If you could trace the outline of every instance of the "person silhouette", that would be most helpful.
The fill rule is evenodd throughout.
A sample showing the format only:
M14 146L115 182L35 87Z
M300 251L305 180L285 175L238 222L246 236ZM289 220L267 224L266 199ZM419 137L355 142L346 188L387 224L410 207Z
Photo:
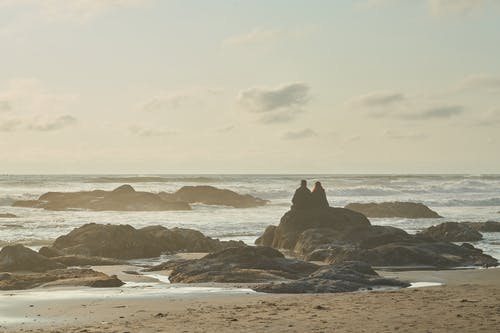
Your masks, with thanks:
M301 186L297 189L296 190L292 199L292 208L295 209L309 209L311 206L311 192L307 187L307 181L305 180L301 180Z
M317 181L311 193L311 206L314 208L324 208L329 207L329 204L327 199L326 194L324 189L319 181Z

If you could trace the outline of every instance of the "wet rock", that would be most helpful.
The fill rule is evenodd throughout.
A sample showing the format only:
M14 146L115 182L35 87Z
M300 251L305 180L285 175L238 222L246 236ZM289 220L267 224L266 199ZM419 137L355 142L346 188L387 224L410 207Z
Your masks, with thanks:
M8 213L0 213L0 218L18 218L18 216L14 214Z
M123 285L124 283L115 276L111 276L89 269L57 269L39 273L13 273L0 279L0 290L17 290L28 289L38 287L61 286L78 286L101 287L118 287Z
M30 249L20 244L3 247L0 253L0 271L9 272L27 271L34 272L43 272L59 268L64 268L65 265L51 260Z
M120 260L108 258L94 257L90 257L75 255L64 255L50 258L50 260L63 264L66 266L76 267L77 266L101 266L120 265L124 265L126 262Z
M390 218L394 217L407 218L441 218L437 213L421 203L405 202L384 202L382 203L354 203L348 204L345 208L353 210L363 214L368 217L379 218Z
M285 258L283 254L278 251L268 247L258 247L244 246L246 247L230 248L214 253L212 253L200 259L180 262L171 266L172 271L169 278L172 283L228 282L246 282L250 283L267 282L272 280L293 279L304 277L316 270L319 266L314 264L298 260Z
M242 195L227 189L221 189L211 186L185 186L174 193L167 193L163 192L159 194L163 199L182 201L190 203L201 203L209 205L217 205L230 206L236 208L245 208L256 207L265 205L268 201L249 195Z
M393 279L388 279L380 277L368 264L361 262L345 262L335 265L323 266L305 278L294 281L290 281L279 283L271 283L258 286L253 289L260 292L273 293L326 293L349 292L356 291L362 289L370 289L378 287L409 287L408 283Z
M100 190L76 192L49 192L40 196L38 200L17 201L12 205L18 207L23 207L40 208L57 211L70 210L112 211L157 211L180 210L190 210L191 208L187 202L177 201L169 201L165 200L158 194L146 192L135 191L131 185L123 185L112 191L106 191Z
M44 246L39 249L38 253L48 258L63 256L64 254L64 253L52 247L46 246Z
M492 221L488 221L486 222L463 222L467 225L480 232L500 232L500 222Z
M267 226L265 230L263 234L263 235L256 239L255 243L256 245L265 246L269 247L272 246L275 234L276 228L278 227L274 226Z
M439 241L458 242L478 241L483 238L480 233L470 226L464 223L451 222L447 222L434 226L432 226L420 232L421 235L426 236Z
M469 244L460 246L452 243L444 242L420 242L416 241L412 243L391 243L370 249L352 249L340 248L332 249L332 254L326 261L330 263L336 263L354 260L364 261L373 266L383 267L392 266L405 266L414 267L423 266L439 268L445 268L469 266L495 266L499 264L496 259L483 253Z
M157 257L164 253L185 252L207 252L216 251L227 247L242 246L243 242L230 241L226 242L210 238L195 230L178 228L167 229L161 226L152 226L140 229L136 229L129 225L106 225L91 223L73 230L68 234L57 238L52 247L65 255L78 255L88 257L99 257L121 259L132 259Z

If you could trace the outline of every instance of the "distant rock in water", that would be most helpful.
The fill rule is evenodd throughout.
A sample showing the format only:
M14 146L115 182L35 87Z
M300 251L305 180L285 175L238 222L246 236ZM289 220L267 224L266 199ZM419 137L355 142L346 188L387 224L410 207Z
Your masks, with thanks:
M500 222L492 221L488 221L486 222L462 222L465 224L480 232L500 232Z
M151 226L140 229L136 229L129 225L107 225L91 223L73 230L68 234L57 238L52 247L43 251L67 255L76 255L90 257L98 257L122 259L132 259L158 257L163 253L186 252L210 252L219 250L229 247L242 246L244 242L230 241L221 241L204 236L201 232L189 229L175 228L170 229L160 226Z
M480 241L483 237L477 230L465 223L451 222L447 222L434 226L432 226L420 232L419 234L439 241L458 242Z
M185 186L174 193L169 193L161 192L160 196L167 200L176 200L191 203L201 203L209 205L217 205L230 206L236 208L245 208L256 207L265 205L268 201L248 195L242 195L227 189L221 189L211 186Z
M421 218L441 218L441 216L426 206L420 203L406 202L385 202L381 203L354 203L348 204L345 208L362 213L363 214L368 217L379 218L414 218L412 219Z
M76 192L49 192L40 196L38 200L24 200L14 202L13 207L20 207L41 208L54 211L75 210L106 211L154 211L191 210L189 203L203 203L209 205L220 205L231 206L237 208L242 208L255 207L265 205L268 201L248 195L241 195L235 192L225 189L220 189L210 186L187 186L183 187L174 193L164 193L166 192L155 193L136 191L131 185L125 184L111 191L100 190Z
M362 261L374 266L424 266L440 268L467 266L498 266L497 260L470 245L461 246L448 242L439 241L424 235L411 235L401 229L388 226L372 226L367 218L361 214L348 209L338 208L329 208L316 210L291 210L284 214L278 226L268 227L260 238L256 240L257 245L271 246L277 249L285 249L308 260L317 260L337 264L346 261Z
M48 210L60 211L65 210L75 210L79 209L95 211L157 211L180 210L190 210L191 208L187 202L173 201L169 201L165 200L155 193L143 192L135 191L133 187L129 185L123 185L112 191L106 191L100 190L77 192L49 192L44 194L37 200L16 201L12 206L21 207L42 208Z
M16 218L19 217L15 215L10 213L1 213L0 216L0 218Z

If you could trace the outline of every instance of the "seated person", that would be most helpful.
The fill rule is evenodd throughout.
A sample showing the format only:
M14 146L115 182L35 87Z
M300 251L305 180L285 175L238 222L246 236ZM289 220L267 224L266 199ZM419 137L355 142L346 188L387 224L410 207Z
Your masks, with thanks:
M311 193L311 207L314 208L324 208L329 207L329 204L326 195L325 191L320 182L316 182L314 187Z
M307 184L306 180L301 180L301 186L296 190L292 200L293 206L292 204L292 209L307 209L311 208L311 191L307 188Z

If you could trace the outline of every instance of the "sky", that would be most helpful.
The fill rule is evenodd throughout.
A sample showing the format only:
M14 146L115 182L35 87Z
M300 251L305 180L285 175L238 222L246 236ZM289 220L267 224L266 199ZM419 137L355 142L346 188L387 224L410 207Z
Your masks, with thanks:
M0 0L0 174L91 173L165 174L178 173L500 173L500 2L493 0L165 0Z

